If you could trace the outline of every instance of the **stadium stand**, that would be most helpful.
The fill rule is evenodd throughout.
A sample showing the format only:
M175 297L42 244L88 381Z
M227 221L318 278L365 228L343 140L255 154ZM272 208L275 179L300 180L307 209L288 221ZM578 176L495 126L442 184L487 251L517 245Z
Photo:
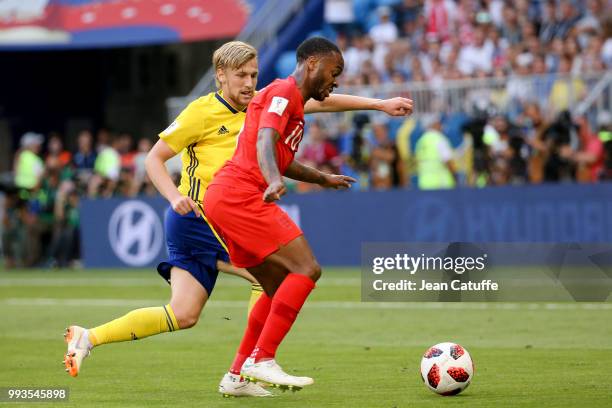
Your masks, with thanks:
M251 1L252 14L240 37L259 41L261 73L260 88L276 76L286 76L294 69L294 48L309 32L334 38L344 54L345 66L340 92L380 97L405 96L415 100L416 114L400 121L376 114L330 114L315 116L309 120L300 157L313 166L358 177L355 190L406 188L434 189L551 182L594 182L612 179L612 21L606 1L592 0L586 2L523 0L510 3L499 0L422 0L295 1L281 11L276 1ZM2 238L6 266L65 265L78 261L79 199L86 198L130 197L157 194L143 169L143 159L152 144L149 138L126 133L83 129L73 152L63 148L61 135L24 134L14 156L14 185L6 194ZM171 111L209 89L212 80L209 72L187 97L168 101ZM272 28L254 24L272 13L278 13L280 23ZM290 187L299 192L313 191L313 186L294 182ZM432 167L440 170L427 182L419 182L418 174L429 174ZM88 1L58 2L83 7Z
M458 185L478 186L566 181L593 182L607 178L610 146L606 145L610 127L612 48L612 21L608 3L596 0L584 2L562 1L505 1L393 0L353 2L329 0L325 4L326 21L319 32L335 39L343 51L346 67L339 92L356 93L379 97L402 95L414 99L417 114L403 122L376 115L337 115L332 119L328 116L315 119L324 124L328 138L338 149L342 170L359 176L362 188L380 188L380 176L387 180L381 185L399 187L417 183L416 176L424 158L420 157L419 139L428 130L424 113L441 113L441 132L450 145ZM277 75L284 76L293 70L288 49L276 64ZM389 155L382 166L374 151L388 143L398 153ZM438 182L431 187L443 188ZM396 166L398 154L402 163Z

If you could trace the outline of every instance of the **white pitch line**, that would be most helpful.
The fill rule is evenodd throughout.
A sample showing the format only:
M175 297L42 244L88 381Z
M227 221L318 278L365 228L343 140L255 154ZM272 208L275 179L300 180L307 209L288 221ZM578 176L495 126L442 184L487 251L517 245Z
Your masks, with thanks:
M161 300L157 299L111 299L107 298L91 299L68 299L46 298L7 298L2 301L2 303L12 306L84 306L107 307L136 307L159 304Z
M139 286L148 287L158 287L164 285L164 281L160 278L0 278L0 287L57 287L72 286L89 287L93 286L122 287L135 287ZM360 286L362 281L358 278L331 278L323 280L316 285L320 286ZM217 285L236 287L249 285L244 280L235 278L227 279L220 277Z
M85 287L94 286L159 286L164 284L163 279L131 278L9 278L5 279L0 279L0 287L53 287L76 286L81 286Z
M612 310L612 303L518 303L500 302L478 303L452 303L430 302L412 302L408 303L390 302L366 302L344 301L314 301L305 303L307 308L326 309L349 309L374 310L387 309L422 310L515 310L523 309L532 310L580 310L603 311ZM82 306L105 307L135 307L159 304L160 299L112 299L108 298L92 299L27 298L8 298L0 300L0 304L11 306ZM211 300L206 308L244 308L247 301L237 301Z

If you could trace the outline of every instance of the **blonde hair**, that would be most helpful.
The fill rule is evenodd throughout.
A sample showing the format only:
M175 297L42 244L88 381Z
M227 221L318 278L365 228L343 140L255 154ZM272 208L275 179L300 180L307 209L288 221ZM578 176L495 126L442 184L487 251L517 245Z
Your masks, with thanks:
M214 52L212 60L215 71L215 82L218 89L221 85L217 77L216 71L219 69L224 69L229 68L236 69L242 66L249 61L257 57L257 50L252 46L241 41L232 41L224 44Z

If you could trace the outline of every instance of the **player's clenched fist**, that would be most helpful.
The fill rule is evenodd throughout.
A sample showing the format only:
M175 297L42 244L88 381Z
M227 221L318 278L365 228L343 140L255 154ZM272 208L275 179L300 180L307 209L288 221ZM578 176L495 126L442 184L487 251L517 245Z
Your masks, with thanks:
M338 189L345 189L350 188L352 183L356 182L356 179L348 176L342 175L335 175L325 174L325 181L320 185L325 188Z
M279 200L286 192L286 187L282 181L276 181L278 182L273 182L269 184L269 185L265 191L262 199L266 202L271 202Z
M196 214L197 218L201 216L200 210L198 206L191 198L181 195L171 201L171 205L174 211L181 215L185 215L192 211Z
M410 115L413 111L413 102L411 99L400 97L393 98L379 101L377 105L377 109L386 113L392 116L405 116Z

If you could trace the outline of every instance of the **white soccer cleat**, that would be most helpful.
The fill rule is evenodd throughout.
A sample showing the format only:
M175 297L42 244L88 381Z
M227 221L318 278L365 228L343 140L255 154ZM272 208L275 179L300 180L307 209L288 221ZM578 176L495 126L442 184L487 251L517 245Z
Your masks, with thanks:
M271 397L274 395L257 384L246 380L241 380L240 376L228 372L223 377L219 385L218 392L220 393L225 397Z
M252 382L261 382L280 389L296 391L300 390L304 387L313 384L314 380L309 377L299 377L290 375L284 372L280 366L273 360L267 360L255 363L253 358L248 358L243 365L241 369L241 375L246 379Z
M67 372L73 377L78 376L82 362L90 353L92 347L89 341L87 329L77 326L71 326L66 329L64 336L67 346L67 352L64 358L64 364Z

